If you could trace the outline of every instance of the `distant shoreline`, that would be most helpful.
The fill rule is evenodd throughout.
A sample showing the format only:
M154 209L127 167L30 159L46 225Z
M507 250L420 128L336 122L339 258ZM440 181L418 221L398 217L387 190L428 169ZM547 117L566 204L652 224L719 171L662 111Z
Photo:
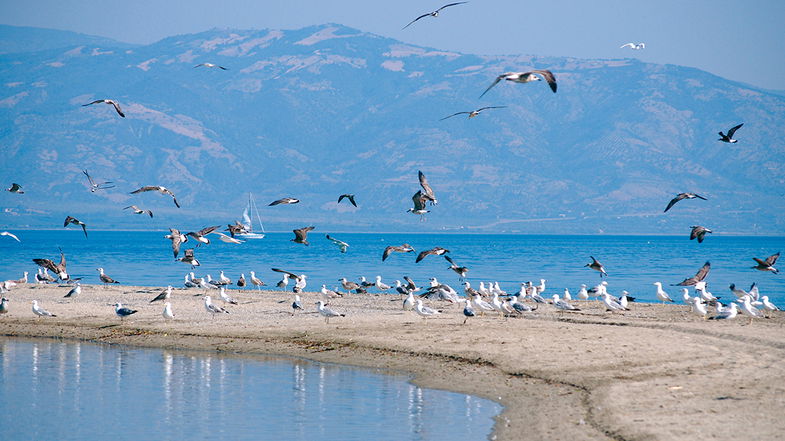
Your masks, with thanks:
M304 310L293 317L289 314L292 294L278 291L231 291L241 304L227 306L231 313L213 318L203 309L201 291L176 289L171 300L177 320L166 323L160 314L163 305L149 302L162 288L84 286L79 298L64 300L62 288L27 285L15 287L8 293L10 313L0 316L0 333L5 336L61 338L149 347L208 350L241 355L272 354L410 373L418 385L474 395L500 402L505 406L493 429L499 440L521 439L522 433L537 439L567 440L584 439L735 439L737 434L716 421L727 421L742 413L747 420L745 435L752 439L774 439L785 430L783 395L785 386L773 380L785 376L785 335L780 331L785 323L785 313L747 325L746 317L730 322L704 321L690 313L685 305L640 304L623 314L605 314L594 301L575 302L583 311L561 315L547 304L521 318L502 319L491 313L470 319L464 326L460 306L434 302L426 302L445 311L441 316L425 320L402 308L397 296L351 295L332 300L332 307L347 316L332 319L328 325L315 311L314 302L322 297L317 293L301 293ZM140 311L122 323L109 304L119 301ZM37 319L29 309L33 298L59 317ZM712 418L687 418L708 413Z

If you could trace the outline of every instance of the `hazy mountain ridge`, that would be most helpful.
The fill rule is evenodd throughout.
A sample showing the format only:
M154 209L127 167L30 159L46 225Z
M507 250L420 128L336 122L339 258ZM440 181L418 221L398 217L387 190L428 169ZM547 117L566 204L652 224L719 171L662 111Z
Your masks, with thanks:
M785 98L691 68L643 63L632 59L600 60L526 56L476 56L413 46L338 25L324 25L289 31L215 30L171 37L147 46L113 48L75 41L72 47L0 55L0 139L4 163L3 183L20 182L29 194L0 196L0 205L20 214L0 217L3 225L48 225L67 214L94 218L94 225L164 227L231 221L242 211L246 191L253 191L260 202L293 195L304 201L298 206L263 209L261 215L270 228L287 229L311 224L337 229L414 230L468 227L529 232L678 233L699 222L719 232L785 233L785 146ZM554 95L544 83L520 84L500 83L479 101L478 97L501 71L549 67L557 76L560 90ZM417 169L425 170L440 200L425 223L405 213L417 188ZM127 195L140 185L160 184L173 189L184 206L179 211L165 197ZM86 189L81 169L119 184L116 190L91 194ZM710 201L683 201L664 217L660 215L668 199L680 191L704 192ZM154 209L157 217L146 223L119 209L132 203ZM445 115L489 105L507 105L467 121L462 115L439 122ZM716 132L745 121L734 145L717 142ZM120 119L108 105L80 106L103 97L118 99L128 118ZM356 192L360 208L335 204L338 193ZM207 61L227 66L228 71L192 67ZM25 215L29 209L46 211L47 215ZM67 205L42 203L46 200L67 201Z

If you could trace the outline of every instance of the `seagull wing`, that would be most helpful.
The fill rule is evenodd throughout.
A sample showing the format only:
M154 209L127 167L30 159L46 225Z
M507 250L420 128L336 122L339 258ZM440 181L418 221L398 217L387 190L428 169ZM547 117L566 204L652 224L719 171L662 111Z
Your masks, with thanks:
M125 116L120 107L118 103L112 100L110 100L110 104L111 103L118 114L120 116L124 118Z
M287 274L290 278L295 279L299 278L299 276L298 275L288 271L276 268L271 268L271 270L277 272Z
M698 235L700 232L702 227L698 226L697 226L693 228L692 229L690 235L690 240L694 240Z
M154 191L158 191L160 187L154 186L144 186L140 188L131 192L130 194L135 194L143 192Z
M204 228L203 229L198 231L198 235L205 236L213 232L217 229L220 228L220 225L215 225L217 226L212 226Z
M743 123L742 123L728 130L727 138L732 138L734 134L737 130L743 126Z
M0 232L0 236L8 236L14 239L19 242L21 242L17 236L9 232L5 231L4 232Z
M96 186L96 185L91 177L86 170L83 170L83 173L86 175L91 186Z
M48 259L32 259L34 263L55 273L59 272L58 271L57 265L54 264L54 262Z
M633 48L635 47L634 43L627 43L621 46L620 47L620 48L624 48L628 47Z
M389 246L385 248L385 249L382 256L382 261L385 261L394 250L395 252L395 247L393 246Z
M491 85L481 94L479 98L481 98L492 88L497 84L504 78L505 78L506 74L504 74L497 76L497 77Z
M673 205L687 197L685 196L687 195L683 193L678 195L669 202L664 212L667 212Z
M540 76L547 82L551 89L554 94L557 90L557 85L555 77L551 71L547 70L534 70L530 73L536 74Z
M765 261L768 266L773 266L776 262L780 255L780 252L777 252L777 253L768 257Z
M282 199L280 199L272 202L267 206L273 206L284 203L286 199L286 198Z
M686 279L679 283L673 286L691 286L696 284L701 281L703 281L708 274L710 270L710 262L707 261L701 269L699 269L695 276Z
M432 250L427 250L420 252L417 257L415 262L417 263L424 259L428 255L433 254L434 251Z
M467 3L469 2L453 2L455 3L450 3L443 6L436 10L436 12L439 12L448 7Z
M81 106L87 106L99 103L103 103L105 101L102 99L98 99L100 100L95 100L89 103L88 103Z
M482 107L476 110L478 112L484 111L484 110L501 108L505 108L508 106L485 106L487 107Z
M424 193L430 200L435 201L436 200L435 195L426 178L424 174L420 171L418 172L419 180L420 184L423 189L426 192Z
M413 195L412 199L414 204L414 211L426 210L426 203L428 199L422 192L423 191L419 190Z
M471 112L463 111L462 112L458 112L448 116L440 119L439 121L442 121L455 116L463 114L471 114Z
M311 226L303 228L293 230L294 234L295 234L297 239L301 241L305 241L307 237L307 233L315 228Z
M76 219L70 216L67 216L64 221L64 222L63 226L66 227L73 221Z
M421 19L430 15L431 15L430 13L426 13L416 18L402 28L402 30L407 28L408 27L412 24Z
M456 266L454 262L447 254L443 254L443 256L451 265Z

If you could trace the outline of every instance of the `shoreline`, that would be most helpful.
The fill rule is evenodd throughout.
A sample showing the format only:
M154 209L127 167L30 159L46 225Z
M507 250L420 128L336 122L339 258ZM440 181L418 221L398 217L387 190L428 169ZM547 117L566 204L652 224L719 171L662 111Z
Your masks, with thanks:
M463 323L462 306L425 302L444 311L442 315L424 320L410 311L402 311L397 295L352 295L332 300L332 307L348 316L331 319L329 324L314 311L320 293L301 293L304 311L293 317L289 313L293 294L279 291L230 291L241 304L228 306L232 314L211 318L202 305L201 290L175 289L171 302L177 320L165 323L160 302L148 304L161 288L82 285L83 293L73 300L63 298L66 287L20 285L8 293L10 313L0 316L0 334L9 337L47 337L161 348L206 350L241 356L280 355L409 374L418 386L464 393L496 401L505 407L496 418L491 439L519 439L523 436L544 439L733 439L738 435L724 424L745 417L745 437L752 439L777 439L784 431L785 387L776 381L785 375L784 313L780 312L772 319L756 319L750 326L745 316L730 322L703 321L683 305L632 304L632 311L613 315L603 313L594 301L575 302L583 311L559 315L549 304L521 318L498 319L493 313ZM140 311L122 323L109 304L119 301ZM58 318L36 318L29 308L34 298Z

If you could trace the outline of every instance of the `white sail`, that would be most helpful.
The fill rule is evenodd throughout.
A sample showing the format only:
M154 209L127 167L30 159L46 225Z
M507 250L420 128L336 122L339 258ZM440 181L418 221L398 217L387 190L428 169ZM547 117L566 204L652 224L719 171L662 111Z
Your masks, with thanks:
M252 231L252 222L249 216L250 201L249 203L244 210L242 216L242 223L246 230L250 232Z
M242 224L246 232L237 234L235 235L245 239L260 239L265 237L264 231L264 227L261 221L258 210L251 194L249 192L249 198L248 203L242 214ZM259 231L262 233L254 233L253 223L250 217L251 211L255 214L259 225Z

